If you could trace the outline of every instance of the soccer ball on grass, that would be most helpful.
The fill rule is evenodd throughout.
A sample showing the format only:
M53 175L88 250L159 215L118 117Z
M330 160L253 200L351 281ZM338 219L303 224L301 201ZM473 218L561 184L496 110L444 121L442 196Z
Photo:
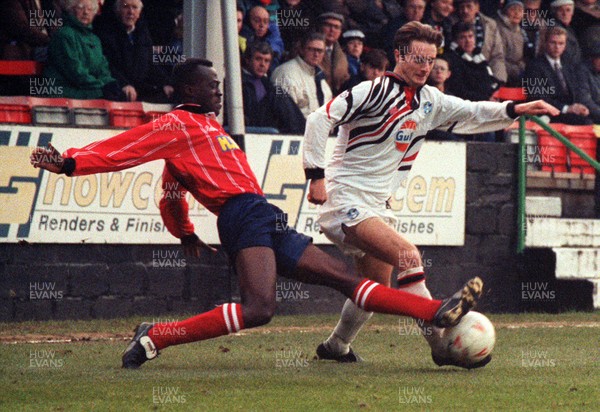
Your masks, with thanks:
M448 349L448 356L455 361L465 365L473 365L487 357L493 350L495 343L495 331L494 327L488 318L479 312L470 311L463 317L458 325L444 329L442 337Z

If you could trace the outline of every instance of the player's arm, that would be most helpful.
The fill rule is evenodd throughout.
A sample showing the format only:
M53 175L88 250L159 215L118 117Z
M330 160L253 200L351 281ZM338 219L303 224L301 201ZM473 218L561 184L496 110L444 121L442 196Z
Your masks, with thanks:
M534 115L546 114L552 116L559 114L559 110L547 103L540 100L532 102L516 104L510 100L502 103L485 101L475 102L467 101L453 96L443 95L440 106L436 114L441 124L437 129L462 134L470 134L490 132L507 128L521 115L525 114Z
M37 148L33 150L30 159L32 165L56 173L62 173L72 176L117 171L129 168L158 159L167 159L187 149L187 142L181 128L167 127L157 124L158 120L137 127L110 138L92 143L82 148L71 148L65 151L62 155L50 145L46 148Z
M355 87L345 91L309 115L307 119L303 147L303 163L306 179L310 181L308 199L310 203L323 204L327 199L324 176L324 170L326 165L325 152L328 137L331 130L355 117L355 112L364 101L373 87L374 82L363 82Z
M195 233L195 229L193 224L189 218L189 206L186 197L187 191L180 182L176 180L166 167L163 169L162 184L163 193L159 205L161 216L165 225L170 233L181 241L184 249L184 253L188 256L199 257L201 249L206 249L216 253L216 250L202 241Z

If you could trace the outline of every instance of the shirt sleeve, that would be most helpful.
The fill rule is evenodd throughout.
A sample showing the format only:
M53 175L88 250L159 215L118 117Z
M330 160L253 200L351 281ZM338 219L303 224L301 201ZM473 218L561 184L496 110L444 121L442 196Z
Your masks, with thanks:
M194 226L189 217L189 206L186 197L187 191L172 175L165 166L163 171L162 180L162 185L163 193L159 205L161 216L165 225L170 233L176 238L180 238L194 233Z
M71 158L75 160L75 168L71 175L75 176L122 170L155 160L172 158L188 148L188 143L184 133L185 129L185 123L175 124L178 120L170 116L161 116L161 118L154 121L137 127L110 138L92 143L82 148L70 148L63 153L63 158Z
M473 102L448 95L443 95L440 100L440 106L436 114L439 125L435 129L461 134L473 134L489 132L504 129L510 126L516 119L509 117L507 107L512 102L508 101L503 103L485 101Z
M371 93L375 83L371 81L361 83L355 87L345 91L309 115L307 119L304 138L303 153L303 165L307 179L316 179L324 177L324 170L326 165L325 156L325 150L328 136L331 130L335 127L343 124L351 120L355 120L368 112L363 106L366 99Z

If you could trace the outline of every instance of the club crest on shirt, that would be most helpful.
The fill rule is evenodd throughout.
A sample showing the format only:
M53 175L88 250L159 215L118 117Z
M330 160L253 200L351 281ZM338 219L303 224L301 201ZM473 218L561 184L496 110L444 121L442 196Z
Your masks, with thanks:
M347 213L346 213L349 219L353 220L358 216L360 212L356 208L352 208L348 210Z
M395 142L397 150L401 151L405 151L413 137L417 128L417 123L413 120L407 120L400 126L400 130L396 134L395 138Z
M427 101L426 103L425 101L423 108L424 108L424 112L426 115L431 113L432 112L432 108L433 104L429 101Z

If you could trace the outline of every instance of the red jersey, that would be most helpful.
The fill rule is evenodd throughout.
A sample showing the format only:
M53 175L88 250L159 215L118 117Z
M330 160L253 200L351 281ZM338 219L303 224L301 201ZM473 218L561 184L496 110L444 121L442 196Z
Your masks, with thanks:
M178 238L194 232L194 228L188 217L188 206L183 194L189 191L193 197L213 213L218 215L221 208L229 198L245 193L263 195L261 188L247 161L245 154L220 125L213 114L200 114L192 113L200 106L192 105L183 105L151 122L137 127L110 138L92 143L80 149L71 148L64 152L63 157L75 159L75 168L71 175L82 175L122 170L155 160L164 159L166 163L163 173L163 190L180 192L173 196L163 196L160 203L161 214L169 231Z

